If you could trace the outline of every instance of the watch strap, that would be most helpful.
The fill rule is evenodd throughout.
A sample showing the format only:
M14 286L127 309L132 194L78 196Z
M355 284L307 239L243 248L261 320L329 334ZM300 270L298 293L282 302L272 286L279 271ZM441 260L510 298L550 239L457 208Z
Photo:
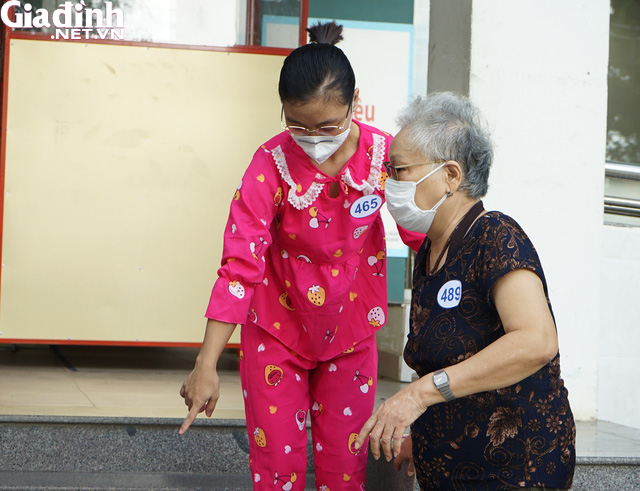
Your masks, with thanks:
M434 373L434 383L447 402L452 401L456 399L451 390L448 379L448 375L446 374L445 370L441 369ZM441 373L445 374L446 380L444 383L438 384L435 383L435 378L436 374L440 374Z

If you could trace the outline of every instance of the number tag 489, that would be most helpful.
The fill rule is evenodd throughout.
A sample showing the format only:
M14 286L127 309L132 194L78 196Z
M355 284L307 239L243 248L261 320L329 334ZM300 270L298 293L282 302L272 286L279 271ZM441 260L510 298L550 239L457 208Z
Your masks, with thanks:
M439 305L443 308L447 309L455 307L459 305L462 295L462 283L458 280L450 280L442 286L438 293L437 299Z
M371 215L379 210L382 204L382 198L377 195L369 195L367 196L363 196L357 200L351 205L350 212L351 216L355 218L364 218Z

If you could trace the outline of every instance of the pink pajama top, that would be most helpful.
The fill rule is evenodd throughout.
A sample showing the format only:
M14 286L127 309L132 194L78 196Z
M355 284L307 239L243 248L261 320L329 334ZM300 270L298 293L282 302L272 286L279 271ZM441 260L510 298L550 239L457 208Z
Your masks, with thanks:
M387 157L391 136L365 124L354 121L360 128L358 149L336 177L331 177L315 166L287 132L280 133L257 150L233 198L225 231L222 260L205 317L235 324L253 322L270 333L292 350L310 360L324 361L334 357L372 334L385 324L387 315L386 254L383 226L379 211L383 203L385 174L382 163ZM403 240L417 250L425 236L400 230ZM329 191L332 183L338 183L338 197L330 198Z

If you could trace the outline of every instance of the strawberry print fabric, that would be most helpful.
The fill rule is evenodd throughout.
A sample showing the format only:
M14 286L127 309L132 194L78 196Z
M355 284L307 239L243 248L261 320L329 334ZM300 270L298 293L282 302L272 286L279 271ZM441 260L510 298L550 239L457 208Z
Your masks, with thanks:
M368 337L349 350L328 361L310 361L289 350L269 333L250 322L242 326L242 346L240 366L251 458L251 475L254 490L276 490L293 491L305 489L307 469L307 420L309 415L311 427L315 470L316 490L364 490L366 481L367 445L358 451L353 446L358 433L372 412L376 388L377 354L374 334Z
M354 121L361 128L358 148L337 176L331 177L315 166L286 132L280 133L260 147L254 156L232 200L228 222L225 230L222 262L205 317L231 323L245 324L248 320L264 329L292 350L310 360L329 360L375 332L385 324L387 315L386 284L386 252L383 226L379 211L384 201L384 183L386 176L381 163L386 160L391 136L374 128ZM415 250L419 248L424 236L400 230L403 240Z

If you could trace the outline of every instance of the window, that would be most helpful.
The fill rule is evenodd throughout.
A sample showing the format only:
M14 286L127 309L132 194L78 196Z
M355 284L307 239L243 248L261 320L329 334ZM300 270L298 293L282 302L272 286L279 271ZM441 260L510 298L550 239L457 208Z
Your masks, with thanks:
M630 225L640 225L640 3L636 0L611 0L610 32L610 52L608 82L608 106L605 193L605 221Z
M187 2L180 0L77 0L68 3L56 0L14 0L16 19L25 27L13 29L34 33L50 35L54 39L104 39L185 45L212 46L252 46L294 48L298 46L301 14L301 0L191 0ZM48 26L42 26L42 22L35 21L41 8L48 13ZM55 15L57 19L67 21L71 24L71 28L59 29L52 23ZM100 29L98 18L119 27L114 29Z

